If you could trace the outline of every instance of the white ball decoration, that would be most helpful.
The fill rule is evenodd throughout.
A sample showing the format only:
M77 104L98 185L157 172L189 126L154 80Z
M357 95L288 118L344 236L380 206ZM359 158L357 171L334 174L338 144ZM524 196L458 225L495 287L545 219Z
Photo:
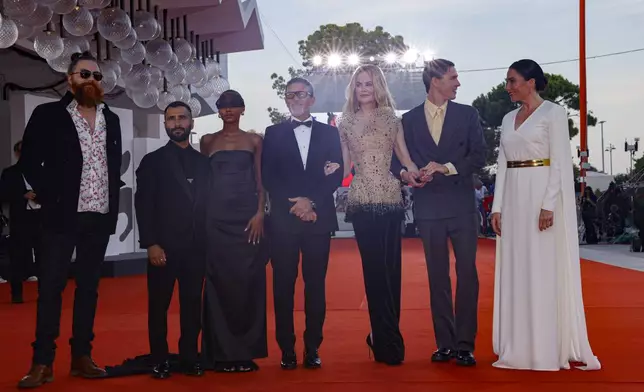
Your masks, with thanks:
M151 81L151 75L149 69L149 67L143 64L137 64L133 66L131 71L124 77L124 81L125 81L128 87L134 91L142 91L146 90L149 86Z
M88 9L76 6L71 12L64 15L63 18L63 25L66 31L72 35L81 37L89 34L93 27L94 23L94 18Z
M45 31L40 33L35 37L34 44L34 48L37 54L41 57L47 60L52 60L60 56L63 52L64 47L62 39L57 32L51 31Z
M146 52L145 48L141 42L136 42L132 48L126 49L121 49L121 56L122 60L128 63L133 65L141 63L145 58Z
M140 41L150 41L154 39L158 29L158 23L152 14L146 11L140 10L135 12L134 17L133 23L133 27L136 31Z
M174 38L174 51L177 57L178 62L182 64L186 62L192 57L193 51L190 42L182 38Z
M99 33L108 41L117 42L127 37L131 29L131 20L125 11L119 8L108 8L101 11L97 21Z
M206 70L201 60L195 57L188 61L185 66L186 72L186 82L189 84L193 84L202 82L206 77Z
M136 91L132 93L132 99L136 105L142 108L151 108L158 104L160 96L159 91L155 86L149 86L146 90L140 91Z
M63 15L67 14L71 12L76 8L77 4L77 0L60 0L56 2L51 6L52 10L55 14Z
M149 41L146 45L146 60L151 64L159 67L164 66L168 64L172 58L173 52L170 44L166 41L162 39L154 39L156 40Z
M160 110L164 111L170 103L177 101L177 100L174 95L166 91L162 91L159 96L158 103L157 101L157 106Z
M194 117L198 117L202 109L200 101L196 98L195 97L191 97L188 103L191 109L192 115Z
M4 15L13 18L19 19L28 17L36 11L38 4L33 0L3 0L4 11Z
M13 20L9 19L4 19L0 27L0 49L4 49L14 45L18 38L18 29L16 25Z
M48 59L47 61L51 68L59 72L66 73L71 62L71 58L72 54L80 52L80 50L77 45L73 43L73 41L67 38L62 38L64 48L62 54L54 59L50 60Z
M131 29L128 35L125 39L115 42L114 43L115 46L121 49L130 49L137 43L138 39L136 31L133 29Z
M36 27L40 27L44 26L51 21L53 15L53 11L48 7L44 5L37 4L36 10L28 16L20 18L16 18L22 23L28 25Z

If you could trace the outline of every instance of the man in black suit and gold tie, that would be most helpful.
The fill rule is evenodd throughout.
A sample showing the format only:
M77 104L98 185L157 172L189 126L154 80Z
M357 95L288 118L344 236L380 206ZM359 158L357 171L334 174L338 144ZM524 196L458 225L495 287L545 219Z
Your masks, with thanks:
M264 137L262 160L262 173L264 188L268 191L270 203L270 217L267 228L270 242L276 327L276 337L282 353L281 365L283 369L295 369L297 365L293 319L295 285L301 251L302 257L302 271L305 284L305 299L306 329L304 335L304 365L308 368L320 368L321 362L318 351L323 339L323 326L326 312L325 281L330 249L331 235L338 227L333 194L341 184L343 170L340 140L337 128L317 121L311 117L310 108L315 101L313 86L307 79L295 78L287 83L285 98L292 116L289 120L267 128Z
M198 339L201 328L201 303L203 282L205 270L205 251L203 234L205 230L205 206L209 168L207 158L190 145L189 138L194 125L190 107L182 102L174 102L167 107L164 114L166 131L171 140L163 147L144 156L136 172L137 188L135 195L135 207L139 231L140 247L147 250L149 260L147 273L148 293L148 328L151 357L154 365L153 378L164 379L170 376L170 367L167 337L167 313L173 294L175 284L178 280L180 309L179 369L186 375L199 376L204 373L198 359Z
M457 364L470 367L476 363L473 354L477 329L477 315L479 284L476 266L476 258L478 235L478 213L476 208L473 175L485 165L486 145L480 124L478 112L471 106L455 103L456 91L460 85L454 63L444 59L437 59L428 63L423 72L423 80L427 93L426 101L403 115L402 122L406 141L412 160L421 169L419 173L410 173L394 158L391 171L413 186L414 216L424 247L429 278L431 307L436 342L438 349L432 356L433 362L445 362L455 359ZM452 303L448 239L452 244L456 260L457 283L455 308Z

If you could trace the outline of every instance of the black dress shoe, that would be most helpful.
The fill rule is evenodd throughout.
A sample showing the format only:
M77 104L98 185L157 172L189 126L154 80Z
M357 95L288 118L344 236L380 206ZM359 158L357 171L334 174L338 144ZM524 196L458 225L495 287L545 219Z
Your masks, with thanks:
M282 355L281 362L280 364L282 369L287 370L293 370L297 368L297 358L295 352L291 351L289 352L283 352Z
M432 354L431 361L434 362L447 362L454 358L456 354L454 350L441 348L436 351Z
M476 361L473 355L470 351L462 350L458 350L456 353L456 364L462 366L472 366L476 365Z
M160 379L164 379L169 378L171 374L170 371L170 365L168 361L167 360L165 361L157 364L153 367L152 376L153 378Z
M320 368L322 363L317 350L316 348L315 350L305 351L304 356L304 364L305 368L311 369L315 369Z
M196 363L187 364L183 364L182 367L182 372L184 375L196 377L203 376L204 372L202 367L200 363L196 361Z

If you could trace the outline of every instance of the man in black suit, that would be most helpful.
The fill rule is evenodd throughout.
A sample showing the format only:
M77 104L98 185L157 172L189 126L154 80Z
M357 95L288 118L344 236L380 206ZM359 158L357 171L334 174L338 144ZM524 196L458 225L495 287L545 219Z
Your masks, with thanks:
M268 127L265 132L262 159L262 172L264 187L269 192L270 206L270 218L268 227L273 271L273 285L277 340L282 352L281 366L285 369L294 369L297 365L293 319L295 285L301 251L303 277L305 284L305 298L306 330L304 334L304 365L309 368L317 368L321 366L318 349L323 339L323 327L326 309L325 290L325 280L330 249L331 233L338 229L333 194L341 184L343 171L340 139L336 128L312 119L309 109L315 101L313 88L310 82L302 78L294 78L287 83L285 98L292 117L283 123Z
M42 253L40 245L40 206L37 202L37 198L32 188L26 181L17 163L5 169L0 177L0 202L9 203L10 223L10 276L12 303L23 303L23 282L26 278L32 281L36 280L38 267ZM17 142L13 148L16 159L20 158L22 142Z
M148 294L148 328L151 357L154 363L153 377L162 379L170 376L169 353L167 339L167 312L173 295L175 280L179 285L180 317L181 334L179 344L180 369L186 375L201 376L203 372L198 360L198 338L201 328L201 302L205 263L205 200L207 196L209 167L208 159L190 145L189 138L194 125L190 107L183 102L173 102L165 110L165 125L167 133L171 140L163 147L146 155L142 160L137 170L137 189L135 195L135 207L139 231L140 246L147 250L149 262L147 272Z
M40 269L36 333L32 370L19 382L19 387L32 388L53 380L52 369L56 349L55 340L59 335L62 293L66 285L72 254L76 248L76 284L71 344L72 356L71 373L75 376L90 378L105 377L105 371L97 367L91 357L94 321L98 297L98 289L101 267L111 234L115 232L119 210L120 170L122 149L119 117L103 102L102 77L97 61L89 52L73 54L68 71L69 92L59 101L40 105L35 108L27 124L23 139L22 154L18 164L41 204L43 253Z
M424 246L430 286L430 300L436 341L438 349L432 356L433 362L446 362L455 357L458 365L469 366L476 364L473 354L477 329L477 317L479 282L475 263L478 237L478 212L476 207L473 177L485 164L486 146L481 127L478 112L473 107L452 102L460 85L454 64L448 60L437 59L428 63L423 73L423 80L428 95L424 103L404 114L402 120L405 138L412 160L421 169L419 173L410 173L394 158L391 172L401 175L404 181L414 186L414 216ZM457 283L455 311L452 302L448 238L451 242L456 260Z

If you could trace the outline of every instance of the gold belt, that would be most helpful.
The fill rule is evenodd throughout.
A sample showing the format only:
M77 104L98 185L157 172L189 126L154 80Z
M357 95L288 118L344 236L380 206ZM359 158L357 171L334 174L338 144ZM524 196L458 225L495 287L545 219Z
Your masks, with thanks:
M515 161L508 161L507 164L507 168L516 168L535 167L550 166L550 159L535 159L537 160Z

